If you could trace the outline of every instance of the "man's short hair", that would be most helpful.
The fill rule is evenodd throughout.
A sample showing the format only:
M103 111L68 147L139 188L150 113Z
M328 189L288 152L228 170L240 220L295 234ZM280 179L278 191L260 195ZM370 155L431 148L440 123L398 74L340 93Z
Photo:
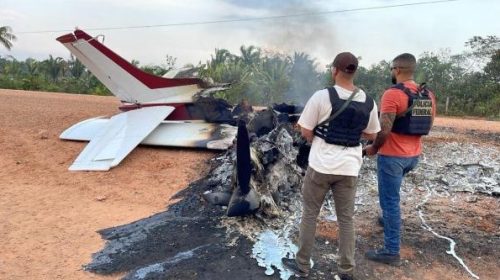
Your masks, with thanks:
M404 53L397 56L393 59L393 63L392 67L398 67L402 69L402 70L406 70L413 73L415 71L416 65L416 57L409 53Z

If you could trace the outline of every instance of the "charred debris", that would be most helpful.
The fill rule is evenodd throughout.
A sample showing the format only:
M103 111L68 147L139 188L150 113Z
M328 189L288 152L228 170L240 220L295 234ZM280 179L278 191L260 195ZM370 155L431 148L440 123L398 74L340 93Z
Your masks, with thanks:
M301 138L294 125L300 109L292 105L281 104L255 113L252 108L245 110L237 106L235 110L242 112L238 116L238 131L235 144L223 155L214 159L214 168L208 181L210 189L203 193L203 197L208 203L227 207L227 216L231 217L257 213L272 218L280 215L280 210L278 206L281 202L281 198L288 197L288 193L295 191L301 184L301 179L306 167L306 153L298 154L299 148L306 145L305 141ZM305 163L301 168L296 162Z

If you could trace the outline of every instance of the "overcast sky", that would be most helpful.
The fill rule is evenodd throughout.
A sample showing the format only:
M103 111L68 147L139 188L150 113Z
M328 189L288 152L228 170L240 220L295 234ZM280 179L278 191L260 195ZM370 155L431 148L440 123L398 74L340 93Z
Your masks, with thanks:
M77 26L93 36L104 34L107 46L129 61L133 59L139 60L141 64L163 64L167 54L177 58L177 67L187 63L206 62L217 48L224 48L239 54L239 47L253 45L270 50L291 53L295 51L306 52L322 65L330 63L337 52L349 51L362 58L360 64L366 67L382 60L390 60L400 53L409 52L418 56L425 51L438 51L448 49L453 53L460 53L465 50L464 43L473 36L500 35L500 0L462 0L430 4L380 8L376 7L426 2L430 0L360 0L356 1L342 0L297 0L283 1L261 0L83 0L0 0L0 26L8 25L13 28L13 32L18 38L10 52L0 47L0 56L11 55L20 60L30 57L42 60L51 55L69 58L69 52L54 38L70 32ZM259 20L252 20L212 23L207 22L260 18ZM298 14L303 16L271 18L277 16ZM153 26L170 25L148 28L132 28L139 26ZM191 23L186 25L172 25L170 24Z

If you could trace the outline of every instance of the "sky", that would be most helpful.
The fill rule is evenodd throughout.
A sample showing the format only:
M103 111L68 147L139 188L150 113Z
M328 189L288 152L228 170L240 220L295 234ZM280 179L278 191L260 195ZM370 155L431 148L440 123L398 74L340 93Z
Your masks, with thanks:
M207 62L217 49L227 49L237 55L240 47L253 45L269 51L290 54L294 52L305 52L322 67L331 62L338 52L349 51L361 58L360 65L367 67L382 60L390 60L401 53L408 52L418 56L426 52L436 52L447 51L453 54L461 53L466 50L464 43L472 37L494 35L500 37L500 0L463 0L434 3L429 0L292 0L286 1L264 0L53 0L0 0L0 26L10 26L17 38L11 51L0 47L0 57L11 55L20 61L30 57L40 60L53 56L68 59L71 53L54 39L72 31L77 27L93 36L104 35L104 44L129 61L136 59L142 65L166 63L166 55L176 58L176 68L188 63L195 64Z

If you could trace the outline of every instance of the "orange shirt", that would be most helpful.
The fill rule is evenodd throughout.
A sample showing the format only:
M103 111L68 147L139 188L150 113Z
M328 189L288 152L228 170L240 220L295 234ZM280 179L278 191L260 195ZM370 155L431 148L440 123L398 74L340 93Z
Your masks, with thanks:
M412 135L400 134L391 132L385 142L380 148L378 152L379 154L388 156L411 157L420 155L422 151L421 136L419 135ZM399 89L390 88L385 91L381 99L381 113L394 113L398 114L402 113L408 109L408 96ZM418 85L410 81L403 84L408 88L413 92L417 91ZM434 118L436 112L436 104L434 95L431 91L432 104L433 108L432 113Z

